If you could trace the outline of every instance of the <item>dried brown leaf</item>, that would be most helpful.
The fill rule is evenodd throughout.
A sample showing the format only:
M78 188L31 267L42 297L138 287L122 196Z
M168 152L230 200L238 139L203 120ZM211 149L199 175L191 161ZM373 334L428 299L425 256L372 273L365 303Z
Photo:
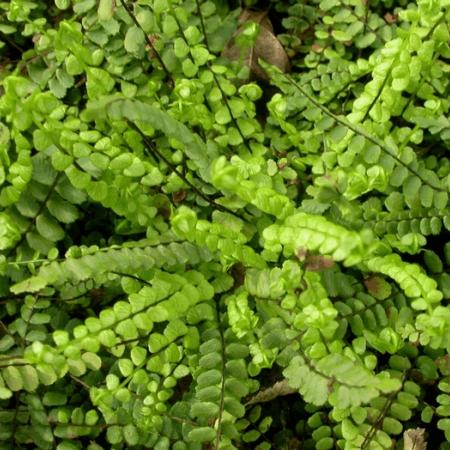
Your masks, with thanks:
M268 402L273 400L278 397L283 396L289 395L297 392L297 390L289 386L287 379L283 379L272 386L266 389L260 391L249 400L245 405L250 405L258 403Z
M94 288L89 291L89 295L92 300L96 302L100 302L101 301L105 298L107 293L105 289L103 288Z
M383 300L387 298L391 295L392 290L391 285L387 282L382 277L374 275L364 279L364 283L369 293L379 300Z
M447 354L443 356L436 359L435 362L436 365L439 369L443 375L449 376L450 374L450 355L448 354Z
M297 258L301 261L305 261L306 258L308 254L308 252L307 248L303 247L299 247L297 250L296 254Z
M296 255L300 261L304 262L305 268L306 270L311 271L319 272L330 268L334 265L334 261L331 257L320 255L315 255L310 253L306 248L301 247L297 249Z
M301 450L302 446L302 442L298 439L294 437L292 438L290 438L286 445L281 448L281 450Z
M188 193L184 190L179 190L181 191L173 192L172 195L172 199L175 204L177 204L181 202L186 198L187 194Z
M319 272L329 268L334 265L334 261L332 258L319 255L307 255L305 262L305 269L309 271Z
M425 429L421 428L414 429L410 429L405 431L403 435L404 441L404 445L403 450L426 450L427 444L425 438Z
M244 265L240 262L238 262L232 265L228 272L233 278L234 280L234 288L238 287L244 284L245 278L246 269Z
M239 18L239 27L222 53L223 56L233 61L241 61L250 69L250 77L257 79L268 80L268 76L259 64L257 60L262 59L268 63L276 66L284 72L288 71L290 67L288 56L284 48L274 33L273 27L268 17L266 12L255 12L244 8ZM242 33L245 24L251 21L260 24L260 31L254 46L248 49L241 49L235 42L236 38Z
M397 14L393 14L388 12L384 16L385 21L389 24L393 24L397 22L398 17Z

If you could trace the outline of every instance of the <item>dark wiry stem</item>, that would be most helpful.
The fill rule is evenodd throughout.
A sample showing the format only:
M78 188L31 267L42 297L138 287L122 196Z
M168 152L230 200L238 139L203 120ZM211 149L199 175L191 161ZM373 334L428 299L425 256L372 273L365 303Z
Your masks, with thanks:
M120 0L120 2L126 11L129 16L138 28L143 32L148 45L149 45L152 50L158 61L161 65L168 79L170 80L171 84L173 84L173 80L170 72L152 42L145 32L132 11L126 3L125 0Z
M187 185L191 187L194 192L217 209L234 215L237 217L241 218L237 213L217 203L212 199L198 189L192 182L188 180L186 176L171 163L156 147L148 138L135 124L130 121L127 121L133 129L139 133L143 139L146 149L154 156L156 155L159 159L165 162L171 170L179 176Z
M410 172L421 180L423 184L425 184L438 191L448 192L447 190L439 186L436 186L423 177L420 173L401 160L392 149L387 146L380 140L369 134L363 129L351 123L346 119L331 112L331 111L318 101L302 87L289 76L285 75L286 79L308 99L313 104L321 110L326 115L334 119L336 122L352 131L356 134L362 136L370 142L380 147L383 152L389 155L399 164L406 168Z
M214 81L221 94L224 101L225 106L227 109L233 123L238 132L241 137L242 141L249 151L251 151L248 145L245 137L242 132L241 128L239 126L230 106L226 95L215 72L211 70L211 65L208 60L206 63L213 76ZM206 31L206 27L204 21L203 16L201 12L199 0L196 0L197 12L200 19L200 23L202 31L204 38L206 48L211 54Z

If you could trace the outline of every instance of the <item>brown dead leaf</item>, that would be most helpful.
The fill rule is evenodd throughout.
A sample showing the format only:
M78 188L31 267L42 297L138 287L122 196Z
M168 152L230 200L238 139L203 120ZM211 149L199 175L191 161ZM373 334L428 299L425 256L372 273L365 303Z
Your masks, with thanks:
M171 211L171 205L169 200L167 196L159 193L153 195L154 205L157 209L159 215L160 215L166 220L170 219Z
M244 284L246 268L245 267L241 262L236 262L238 263L233 264L229 270L228 271L229 274L233 277L234 281L234 286L232 287L236 288Z
M302 442L298 439L295 437L291 438L290 438L286 445L281 448L281 450L301 450L302 446Z
M102 300L106 297L106 290L102 288L94 288L89 291L89 295L92 300L96 302L98 302Z
M331 268L334 264L334 260L329 257L318 255L307 255L305 262L305 270L311 271L320 272L326 269Z
M173 192L172 195L172 199L175 205L176 204L181 203L186 197L187 196L187 192L184 190L179 190L181 191Z
M268 402L273 400L278 397L292 394L298 392L298 390L290 387L286 378L282 380L277 382L272 386L266 389L260 391L246 402L246 406L258 403Z
M267 12L256 12L244 8L239 18L239 27L221 54L232 61L242 61L250 70L250 78L268 80L267 74L258 63L258 59L262 59L268 63L276 66L284 72L288 71L290 67L288 56L284 48L275 35L272 24L267 16ZM235 40L244 31L244 25L249 22L254 22L260 25L260 32L253 47L246 49L242 49L237 45Z
M369 293L379 300L383 300L387 298L391 295L392 289L390 284L380 276L373 275L364 279L364 283Z
M393 14L389 12L384 15L384 17L385 21L389 24L393 24L397 22L398 16L397 14Z
M443 375L449 376L450 374L450 354L443 355L445 356L440 357L435 360L436 365L439 369Z
M304 263L306 270L311 271L319 272L332 267L334 265L334 261L331 257L311 254L306 248L301 247L297 249L296 255L300 261Z
M152 34L148 35L148 41L153 45L155 45L160 38L161 37L157 34ZM156 56L156 52L155 54L154 48L147 44L146 49L148 51L148 55L150 59L154 59Z
M307 249L303 247L299 247L296 252L296 254L297 258L301 261L305 261L307 254L308 256L308 251Z
M410 429L405 431L403 435L404 439L404 445L403 450L426 450L427 444L425 438L425 429L421 428L414 429Z

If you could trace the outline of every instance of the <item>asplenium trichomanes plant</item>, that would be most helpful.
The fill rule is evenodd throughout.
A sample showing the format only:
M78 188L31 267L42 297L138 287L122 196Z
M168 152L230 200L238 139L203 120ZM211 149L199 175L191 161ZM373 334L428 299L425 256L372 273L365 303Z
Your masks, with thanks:
M265 2L265 23L242 23L242 9L256 3L191 0L58 0L54 2L13 0L1 3L0 194L0 448L81 449L132 448L177 449L398 449L410 444L412 428L426 428L431 448L450 449L450 307L450 266L449 158L449 1L423 0L416 5L400 1L357 2L342 0ZM263 25L267 42L276 42L291 60L287 74L261 60L266 80L256 79L246 63L257 56L257 39ZM220 54L229 45L240 45L245 58L230 60Z

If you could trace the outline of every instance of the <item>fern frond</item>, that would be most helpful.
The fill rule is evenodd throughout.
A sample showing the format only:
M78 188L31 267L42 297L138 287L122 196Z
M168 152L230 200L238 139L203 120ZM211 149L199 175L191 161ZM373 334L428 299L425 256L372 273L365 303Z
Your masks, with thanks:
M206 249L201 249L189 243L173 242L166 245L162 244L150 245L145 240L140 243L135 244L131 247L125 246L100 249L96 248L88 253L79 257L69 257L61 262L54 262L41 266L36 275L17 283L12 289L14 293L29 292L35 292L49 285L61 286L68 281L78 282L91 278L104 277L105 274L118 272L123 273L148 269L152 267L167 267L190 263L195 265L202 261L209 261L212 257Z
M114 97L112 98L107 98L99 102L92 103L84 113L85 120L93 120L106 114L113 120L125 119L137 123L142 123L150 125L155 129L161 130L165 135L180 142L183 146L184 150L191 161L193 161L205 181L210 181L209 168L210 164L215 155L211 155L209 150L201 138L161 109L147 103Z
M437 290L437 285L435 281L422 272L419 266L403 262L399 256L392 254L392 255L373 257L364 262L371 271L385 274L397 282L408 297L415 299L412 303L413 308L419 310L426 310L431 311L435 304L439 302L442 298L442 293Z
M176 234L200 246L208 248L212 253L220 252L221 261L225 267L229 267L233 263L237 261L242 262L245 266L254 267L265 267L266 264L263 258L250 247L244 244L249 240L241 230L243 224L235 221L230 217L209 222L205 220L198 220L196 212L184 206L179 208L175 215L171 218L172 226Z

